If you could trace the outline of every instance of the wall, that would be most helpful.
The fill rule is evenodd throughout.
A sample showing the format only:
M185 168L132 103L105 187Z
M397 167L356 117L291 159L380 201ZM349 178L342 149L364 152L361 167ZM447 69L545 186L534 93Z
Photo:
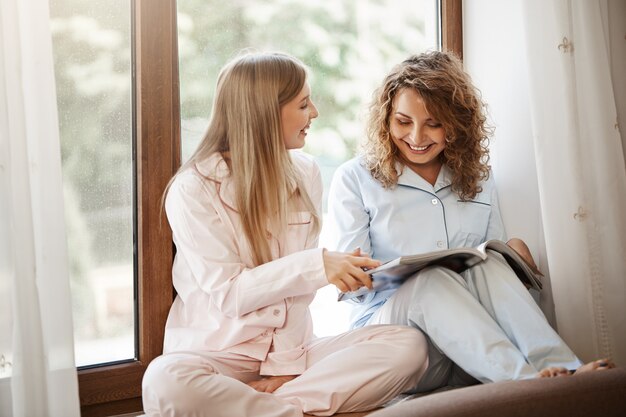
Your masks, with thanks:
M522 0L509 0L505 2L486 0L464 0L463 5L464 66L482 93L483 99L488 105L490 122L495 126L495 134L490 147L492 168L499 192L499 200L508 236L521 238L528 244L541 270L549 276L544 245L529 107L528 78L525 59L526 55L524 31L522 25ZM548 290L542 293L540 305L551 323L555 327L554 310L549 284Z

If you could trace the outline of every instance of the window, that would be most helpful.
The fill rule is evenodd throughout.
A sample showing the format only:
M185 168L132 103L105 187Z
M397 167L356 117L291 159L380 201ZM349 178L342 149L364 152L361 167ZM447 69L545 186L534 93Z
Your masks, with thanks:
M134 279L133 222L132 101L130 6L125 0L83 2L79 0L51 0L50 7L60 132L71 288L77 366L90 366L104 363L135 359L133 283Z
M79 384L82 414L86 416L121 414L141 409L141 378L148 363L161 353L164 325L173 295L170 276L173 253L171 238L167 225L160 223L160 196L167 182L178 166L178 133L179 129L177 101L178 93L177 55L175 39L175 2L171 0L136 0L120 2L113 7L109 1L102 1L109 7L130 8L132 35L130 44L132 74L134 82L131 89L133 97L131 111L134 115L132 130L134 140L135 182L134 188L135 226L134 250L136 258L135 269L134 307L137 311L135 330L136 357L124 363L79 370Z
M130 89L133 96L131 111L135 116L131 129L135 142L135 209L136 233L134 246L136 254L136 268L135 307L138 312L135 330L137 337L137 357L127 362L94 368L79 370L80 395L83 415L106 415L127 413L141 409L141 378L148 363L161 353L164 325L173 295L170 276L173 251L170 234L166 222L161 223L159 203L162 191L180 163L180 113L179 106L178 47L182 63L189 51L184 41L177 42L179 23L181 34L189 30L190 20L184 16L177 18L176 0L135 0L130 2L120 0L112 7L131 8L132 75L135 82ZM444 48L460 52L461 0L441 0L441 33ZM182 128L185 136L196 134L201 124L196 114L183 109L184 122ZM318 64L301 50L287 50L313 67L313 73L322 74L313 66ZM323 126L319 117L318 132L311 132L311 139L325 134L324 130L336 126L337 121L328 119L327 126ZM200 89L213 88L215 81L214 75L205 73L204 77L197 77L205 83L194 87ZM216 57L214 66L198 67L198 71L217 70L228 57L223 55ZM228 7L229 2L213 2L207 0L196 3L213 4L213 8ZM402 2L406 4L403 14L406 18L416 6L413 2ZM314 91L321 106L319 95L324 89L312 79ZM294 21L302 21L298 9L290 6ZM193 3L186 0L178 2L182 15L187 14L182 9ZM265 7L266 1L236 2L236 4L255 4ZM356 1L330 2L344 4L348 11ZM197 104L203 115L208 114L209 106ZM385 62L395 62L400 58L383 56ZM330 52L327 58L318 58L320 64L333 59ZM340 77L330 67L326 76ZM194 146L190 143L183 147L187 153ZM347 155L352 151L350 142L346 142ZM307 4L307 14L317 6ZM219 17L222 13L207 13L208 16ZM185 87L183 77L181 82L183 100ZM102 4L110 5L111 1L101 0ZM327 114L334 110L322 108ZM335 104L323 102L323 107ZM381 4L372 0L368 4ZM263 49L267 45L256 45ZM423 4L437 4L433 1ZM341 137L347 136L342 130ZM316 149L306 149L313 153Z

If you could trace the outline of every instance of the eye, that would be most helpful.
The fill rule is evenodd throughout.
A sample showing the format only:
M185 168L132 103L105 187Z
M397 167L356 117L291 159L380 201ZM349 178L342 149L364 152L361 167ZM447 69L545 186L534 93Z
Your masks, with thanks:
M407 125L411 124L411 122L410 120L400 119L396 119L396 122L400 125Z
M431 128L441 128L442 126L442 124L438 122L431 122L427 123L427 126Z

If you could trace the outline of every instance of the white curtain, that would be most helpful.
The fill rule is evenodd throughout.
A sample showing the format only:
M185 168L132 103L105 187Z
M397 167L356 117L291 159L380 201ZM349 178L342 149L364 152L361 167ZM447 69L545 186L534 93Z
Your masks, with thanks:
M0 8L0 314L0 416L48 416L71 417L80 415L76 372L74 362L73 337L62 188L60 151L48 0L1 0Z
M611 48L624 48L625 16L620 1L594 0L526 0L523 4L530 88L531 115L541 207L558 330L567 343L585 360L602 357L611 357L619 364L626 365L626 169L616 109L616 96L611 71ZM621 7L620 29L612 30L608 27L611 13L610 7ZM619 37L611 45L608 33L618 33ZM622 120L621 130L626 132L626 120Z

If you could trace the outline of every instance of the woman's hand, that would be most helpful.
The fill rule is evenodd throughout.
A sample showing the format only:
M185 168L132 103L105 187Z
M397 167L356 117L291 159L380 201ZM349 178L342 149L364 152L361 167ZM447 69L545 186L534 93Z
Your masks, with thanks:
M290 381L296 378L296 375L287 375L285 376L274 376L266 377L260 380L252 381L247 384L251 387L260 392L272 393L285 383Z
M361 255L360 248L351 253L331 252L324 249L323 256L325 272L328 282L336 286L342 292L354 291L363 286L372 289L372 284L370 276L364 272L365 270L378 267L381 263L379 261L373 260L366 255Z

